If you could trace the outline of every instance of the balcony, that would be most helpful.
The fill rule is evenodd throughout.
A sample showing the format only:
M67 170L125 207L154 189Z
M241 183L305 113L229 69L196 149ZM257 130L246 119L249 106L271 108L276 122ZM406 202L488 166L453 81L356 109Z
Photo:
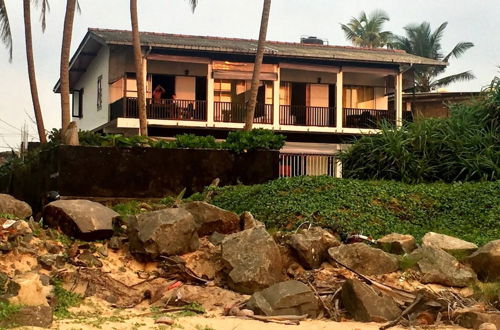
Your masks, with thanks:
M280 125L310 126L325 127L335 127L335 107L320 107L297 105L280 105Z
M216 101L214 104L214 122L239 123L244 123L246 116L246 104L242 103L224 102L220 102ZM273 104L267 104L257 103L256 107L255 112L253 123L262 124L273 124Z
M343 127L350 128L367 128L369 129L378 128L382 121L386 121L390 123L395 123L396 117L395 111L388 110L370 109L348 108L343 108Z

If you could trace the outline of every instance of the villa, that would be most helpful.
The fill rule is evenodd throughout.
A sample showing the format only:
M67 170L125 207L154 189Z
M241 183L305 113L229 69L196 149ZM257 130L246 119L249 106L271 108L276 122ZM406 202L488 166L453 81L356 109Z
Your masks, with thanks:
M409 54L399 50L358 48L325 45L323 41L314 37L305 37L298 43L267 41L253 127L270 129L285 134L288 142L282 151L282 175L311 174L338 174L333 155L354 136L378 133L377 125L384 120L400 125L405 120L411 120L411 112L403 103L403 93L413 87L413 67L418 66L445 66L446 63ZM209 134L223 139L228 131L243 128L257 44L255 40L142 32L141 37L147 99L148 128L150 136L171 137L179 133ZM70 87L73 97L72 114L80 129L109 133L137 134L139 126L136 84L131 32L119 30L89 29L70 62ZM59 81L53 91L59 92Z

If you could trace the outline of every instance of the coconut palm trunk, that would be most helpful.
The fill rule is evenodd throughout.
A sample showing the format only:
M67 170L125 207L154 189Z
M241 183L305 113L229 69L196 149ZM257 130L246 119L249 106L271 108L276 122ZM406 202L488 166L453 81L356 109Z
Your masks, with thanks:
M256 56L255 60L250 93L250 98L246 110L246 119L244 129L245 131L249 131L252 129L257 99L258 89L260 81L260 73L264 54L264 50L267 32L271 4L271 0L264 0L264 4L262 14L259 37Z
M67 0L66 5L66 9L63 30L63 37L61 51L60 74L60 83L61 105L61 114L62 126L61 124L62 131L63 143L65 143L66 131L70 123L70 93L69 70L69 66L70 52L73 28L74 17L77 4L77 0Z
M130 10L132 31L133 47L135 64L137 85L138 104L139 122L139 134L144 136L148 136L147 127L146 99L144 81L143 62L140 39L138 19L137 4L137 0L130 0Z
M47 142L44 125L41 107L39 99L35 70L35 66L34 59L32 38L31 19L31 11L30 4L31 0L23 0L24 21L26 52L28 72L31 94L33 106L37 128L40 142L45 143Z

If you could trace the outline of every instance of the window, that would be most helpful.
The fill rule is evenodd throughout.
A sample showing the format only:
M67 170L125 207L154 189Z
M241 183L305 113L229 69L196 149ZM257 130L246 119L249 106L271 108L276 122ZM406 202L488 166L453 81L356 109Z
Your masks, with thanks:
M72 115L73 117L82 118L83 116L83 99L84 89L79 89L81 90L74 90L73 93L72 111Z
M219 102L230 102L243 104L249 100L251 85L251 81L243 80L231 80L215 79L214 84L214 101ZM261 81L259 87L258 103L273 104L273 83L270 81Z
M370 86L345 86L343 92L343 106L347 108L375 109L376 109L375 94L375 88Z
M98 78L97 83L97 110L101 110L102 108L102 76L101 74Z

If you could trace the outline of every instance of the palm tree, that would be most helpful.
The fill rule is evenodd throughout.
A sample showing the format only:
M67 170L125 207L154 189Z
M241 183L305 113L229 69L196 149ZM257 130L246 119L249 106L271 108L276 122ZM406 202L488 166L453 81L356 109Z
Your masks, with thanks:
M12 39L12 35L6 6L4 0L0 0L0 41L4 44L7 49L9 53L9 61L12 61L13 50Z
M393 34L388 31L383 31L383 27L384 23L390 20L388 15L382 10L375 10L368 16L363 10L360 14L358 18L354 17L346 24L341 24L341 27L344 32L347 39L352 42L354 46L372 48L383 47L389 43Z
M136 76L139 120L139 135L148 136L147 123L146 94L144 82L143 58L142 54L139 29L137 5L137 0L130 0L130 11L132 34L132 38ZM189 0L193 13L199 0Z
M45 143L47 142L44 125L41 107L39 99L36 79L34 58L32 37L31 20L31 10L30 6L32 0L23 0L24 21L25 35L26 50L28 73L32 100L37 128L40 142ZM42 12L41 16L42 20L42 29L44 32L46 25L46 13L50 8L47 0L42 0ZM39 0L35 0L35 4L39 4Z
M63 143L66 143L66 131L70 123L70 94L69 71L69 67L70 51L73 28L74 17L77 6L77 0L67 0L63 30L63 36L61 49L60 70L60 83L61 105L61 118L62 122L61 129L61 135L63 139Z
M260 30L258 43L257 50L252 78L249 103L248 101L246 112L246 117L244 129L245 131L249 131L252 129L255 112L258 90L260 80L259 79L265 48L265 44L268 26L269 16L270 14L271 0L264 0L264 2L261 20Z
M429 22L424 22L418 25L413 24L405 27L405 36L395 36L393 41L391 47L404 50L408 53L423 57L430 58L443 61L448 63L451 58L458 58L475 45L471 42L458 42L455 46L447 55L442 54L442 47L441 42L447 22L442 23L435 31L432 31ZM415 66L415 90L418 92L428 92L455 82L462 81L468 81L475 78L471 71L467 71L443 77L438 79L437 76L443 73L447 67L425 67Z

